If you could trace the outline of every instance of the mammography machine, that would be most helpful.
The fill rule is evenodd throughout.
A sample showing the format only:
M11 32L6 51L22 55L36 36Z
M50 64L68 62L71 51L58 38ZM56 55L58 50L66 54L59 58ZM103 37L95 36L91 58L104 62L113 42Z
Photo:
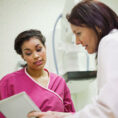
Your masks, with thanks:
M70 79L77 79L88 78L95 77L96 75L96 67L95 54L91 55L89 55L85 49L80 45L79 46L75 44L75 37L70 28L70 26L68 22L67 21L66 16L71 10L74 5L80 1L81 0L66 0L65 3L65 5L62 14L61 13L57 19L56 23L56 25L60 18L61 23L60 21L61 38L58 40L54 37L56 28L54 26L53 35L53 41L52 39L53 48L54 60L57 74L63 75L67 78L67 82ZM55 46L54 43L57 44L57 42L59 46Z

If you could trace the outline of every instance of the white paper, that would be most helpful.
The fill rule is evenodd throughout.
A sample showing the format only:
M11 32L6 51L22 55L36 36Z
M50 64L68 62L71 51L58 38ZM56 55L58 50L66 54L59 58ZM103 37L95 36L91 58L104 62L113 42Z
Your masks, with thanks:
M27 118L27 114L32 111L40 111L39 109L35 104L29 97L25 92L21 92L23 93L20 93L5 99L0 101L0 112L2 112L5 116L7 118Z

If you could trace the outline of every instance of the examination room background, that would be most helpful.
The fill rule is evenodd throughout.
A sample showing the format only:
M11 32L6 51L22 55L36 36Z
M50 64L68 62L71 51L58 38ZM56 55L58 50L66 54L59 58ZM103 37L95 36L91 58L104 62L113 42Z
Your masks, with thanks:
M0 0L0 79L5 75L18 69L19 69L19 63L23 63L23 62L20 56L18 56L14 50L14 40L17 35L18 34L23 31L29 29L37 29L41 30L44 35L45 35L47 42L46 41L47 53L47 61L46 68L48 68L50 72L51 71L56 73L53 57L52 50L52 35L54 24L57 18L63 11L66 3L70 1L70 0L20 0ZM78 110L81 109L85 105L91 102L91 98L95 95L97 91L96 84L96 79L89 79L91 80L86 80L76 81L78 82L71 81L67 83L71 91L73 101L77 111ZM117 9L118 1L118 0L101 0L101 1L106 3L118 13L118 7ZM60 27L61 27L60 22L59 22L56 29L56 40L60 40L61 36L61 32ZM74 1L77 2L77 0Z

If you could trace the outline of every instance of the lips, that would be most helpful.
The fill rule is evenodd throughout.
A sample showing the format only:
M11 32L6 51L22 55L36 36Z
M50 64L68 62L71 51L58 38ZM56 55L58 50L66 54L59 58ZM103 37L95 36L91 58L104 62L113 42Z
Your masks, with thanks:
M88 46L89 45L83 45L81 46L85 47L86 50Z
M33 64L38 66L42 64L43 63L42 60L40 60L33 63Z
M87 46L86 44L85 49L87 49L88 45Z

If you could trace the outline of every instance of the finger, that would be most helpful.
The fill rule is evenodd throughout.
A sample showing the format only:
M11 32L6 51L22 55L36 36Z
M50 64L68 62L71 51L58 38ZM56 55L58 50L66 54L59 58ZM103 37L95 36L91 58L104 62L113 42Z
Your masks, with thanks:
M35 110L31 111L28 113L37 112Z
M26 116L31 117L40 117L45 114L42 112L33 112L35 111L28 113L28 115Z

